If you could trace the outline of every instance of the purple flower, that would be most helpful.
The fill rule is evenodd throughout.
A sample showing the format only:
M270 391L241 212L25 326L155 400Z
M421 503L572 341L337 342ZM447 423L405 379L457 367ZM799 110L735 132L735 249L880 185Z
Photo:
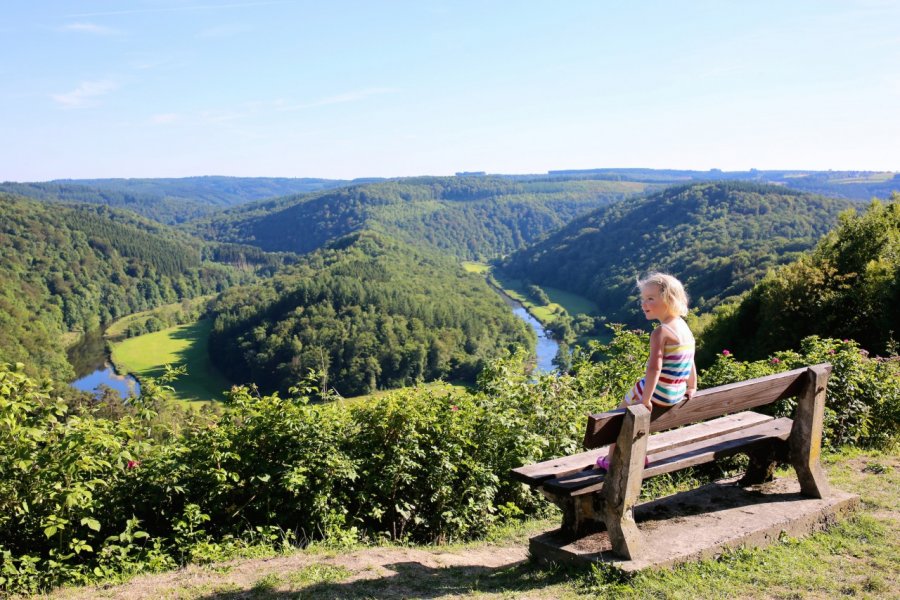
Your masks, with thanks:
M772 358L770 362L773 364L778 364L781 362L779 358L775 357L773 358Z
M130 470L134 469L140 466L140 462L135 460L129 460L126 465L126 469Z
M725 356L729 356L731 355L731 351L727 349L723 349L722 351L722 355Z

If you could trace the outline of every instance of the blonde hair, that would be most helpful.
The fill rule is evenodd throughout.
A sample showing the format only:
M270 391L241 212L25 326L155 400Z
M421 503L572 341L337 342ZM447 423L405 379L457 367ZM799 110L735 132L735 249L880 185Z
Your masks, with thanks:
M683 317L688 314L688 305L689 299L682 283L676 278L668 274L657 272L651 272L644 277L637 280L637 287L642 290L646 285L653 284L657 285L660 291L660 296L667 306L671 309L679 316Z

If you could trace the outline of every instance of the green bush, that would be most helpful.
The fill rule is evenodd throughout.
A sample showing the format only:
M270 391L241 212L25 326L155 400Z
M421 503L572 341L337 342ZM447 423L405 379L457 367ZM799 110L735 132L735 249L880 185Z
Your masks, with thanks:
M311 377L287 397L259 395L253 388L236 388L227 395L228 408L220 416L185 413L177 424L157 412L165 388L150 379L142 384L142 398L110 420L91 409L69 408L48 383L33 381L19 367L0 367L0 591L30 593L56 585L118 578L136 572L166 569L179 564L223 559L253 547L267 553L314 539L350 540L387 538L412 542L439 542L476 537L501 521L544 512L550 507L538 494L508 477L511 468L580 451L585 414L613 408L645 368L647 334L615 328L612 342L575 350L571 375L531 377L524 351L491 362L480 374L476 391L411 388L361 402L330 399L323 403ZM805 338L800 352L780 352L765 360L743 363L724 351L701 376L701 385L708 387L823 362L834 365L826 405L825 444L886 447L897 442L900 411L900 360L869 358L853 341ZM786 415L793 406L785 401L775 411Z
M737 361L728 349L723 349L714 360L713 364L699 375L702 389L821 363L830 363L833 368L827 387L823 439L825 446L838 447L845 444L885 448L895 444L900 434L900 359L896 356L885 358L872 358L852 340L837 340L811 336L802 340L800 352L777 352L767 359L749 362ZM778 414L790 414L795 401L790 398L774 408Z

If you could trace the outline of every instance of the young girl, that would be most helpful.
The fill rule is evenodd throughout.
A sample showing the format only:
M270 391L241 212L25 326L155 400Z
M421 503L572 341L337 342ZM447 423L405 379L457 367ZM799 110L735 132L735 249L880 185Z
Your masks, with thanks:
M671 406L691 397L696 392L697 374L694 362L695 340L689 328L682 317L688 313L688 298L683 286L679 280L669 275L655 272L638 281L641 298L641 307L647 320L659 320L661 324L650 336L650 351L645 375L626 395L620 407L642 403L651 411L653 403L665 406ZM615 444L611 444L607 455L597 459L597 467L608 470Z

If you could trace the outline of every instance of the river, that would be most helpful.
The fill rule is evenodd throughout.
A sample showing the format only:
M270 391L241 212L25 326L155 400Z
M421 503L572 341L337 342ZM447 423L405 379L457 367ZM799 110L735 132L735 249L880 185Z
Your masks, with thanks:
M136 379L130 375L118 375L109 360L103 328L84 333L82 339L67 350L67 356L75 371L77 379L70 384L78 390L99 394L97 387L104 385L118 392L119 396L124 399L132 394L140 395L140 385Z
M491 287L502 297L515 315L527 323L535 332L537 336L536 355L536 372L551 373L558 371L553 361L559 350L559 344L550 337L540 322L529 313L520 302L510 297L506 293L492 285Z

